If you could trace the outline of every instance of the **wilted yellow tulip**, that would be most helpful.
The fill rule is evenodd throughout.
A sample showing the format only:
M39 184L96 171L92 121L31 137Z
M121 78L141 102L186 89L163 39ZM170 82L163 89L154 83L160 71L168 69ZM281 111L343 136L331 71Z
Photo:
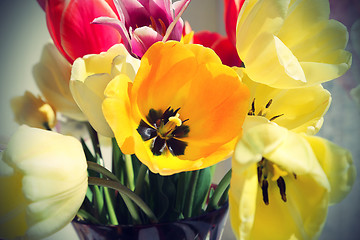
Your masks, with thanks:
M252 117L258 119L258 124L250 126L244 123L244 135L237 144L232 162L232 178L229 193L231 225L238 239L313 239L318 237L326 218L329 203L338 202L348 194L353 184L355 176L355 170L350 153L346 150L321 138L295 133L257 116Z
M56 120L56 114L52 107L47 103L42 100L40 96L36 97L30 92L26 91L23 96L16 97L11 100L11 107L14 113L14 117L16 122L21 125L24 124L33 127L45 129L52 128L55 126Z
M35 65L33 69L33 73L36 83L40 90L42 94L49 103L52 106L59 112L69 117L80 121L85 120L85 117L75 102L71 94L69 87L70 76L71 70L71 66L69 62L64 58L52 43L49 43L44 46L40 62Z
M132 81L134 78L140 64L140 60L133 58L122 44L117 44L112 47L106 52L98 54L93 54L87 55L74 61L71 74L70 87L71 92L76 102L94 129L102 135L109 137L113 137L114 135L111 129L108 125L102 113L101 105L104 98L104 91L108 83L116 76L120 74L126 74Z
M80 142L75 138L48 131L35 128L31 128L24 125L19 128L10 141L0 160L0 238L4 238L8 239L21 236L25 236L30 239L39 239L50 235L61 229L72 220L83 202L87 188L87 163Z
M309 86L334 79L342 75L349 69L352 60L351 53L344 50L348 40L348 32L344 25L334 20L329 20L330 9L328 0L301 0L297 1L283 0L246 0L239 15L237 26L236 45L239 56L245 65L245 71L252 80L278 88L291 88Z
M261 116L283 127L296 132L301 132L313 135L318 132L322 125L323 121L323 116L327 111L330 105L332 95L319 84L311 87L291 89L283 89L273 88L267 85L252 81L246 74L243 74L243 68L237 68L237 72L249 89L250 91L250 99L248 116ZM248 120L250 121L255 118L249 118Z
M181 43L172 41L164 43L159 42L151 46L141 60L141 65L133 83L126 75L120 75L110 82L105 91L106 98L103 103L103 110L105 117L113 131L118 144L123 152L127 154L135 153L138 158L153 172L168 175L184 171L189 171L204 168L212 165L227 158L233 151L237 137L241 134L242 126L247 111L249 92L234 70L222 64L220 59L212 50L199 45Z

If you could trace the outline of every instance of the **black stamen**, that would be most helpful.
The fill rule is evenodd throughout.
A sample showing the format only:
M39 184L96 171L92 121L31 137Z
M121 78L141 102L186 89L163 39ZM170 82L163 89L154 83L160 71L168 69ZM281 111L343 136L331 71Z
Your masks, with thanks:
M260 166L258 166L257 169L258 183L260 184L261 183L262 171L262 167Z
M285 202L287 201L286 194L286 187L284 179L281 177L280 176L277 180L277 184L279 188L282 200Z
M296 181L297 177L297 176L294 172L293 175Z
M251 116L255 115L255 98L254 98L251 105L251 109L248 113L248 115L252 115Z
M270 99L266 105L265 108L269 108L272 103L272 99Z
M267 205L269 204L268 189L268 182L267 180L263 180L262 183L261 187L262 189L263 200L266 206Z
M272 121L278 118L279 117L283 116L285 114L279 114L281 115L277 115L273 117L270 119L268 120Z

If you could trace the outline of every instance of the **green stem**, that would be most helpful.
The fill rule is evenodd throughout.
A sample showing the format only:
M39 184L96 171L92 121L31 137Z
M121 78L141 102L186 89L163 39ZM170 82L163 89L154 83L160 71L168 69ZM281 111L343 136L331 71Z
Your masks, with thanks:
M104 167L96 163L88 161L88 169L92 170L104 175L106 177L121 184L121 183L117 177L110 171ZM141 220L136 208L133 203L128 197L120 192L119 192L125 203L127 207L127 208L131 215L135 223L140 223Z
M136 180L135 193L139 196L141 195L145 180L145 177L148 169L147 169L146 165L142 164L141 165L139 169L138 175Z
M105 200L108 211L111 224L116 225L118 225L118 222L116 214L114 208L113 201L109 193L109 189L106 187L104 187L104 190Z
M180 174L177 186L177 190L176 199L175 208L177 212L182 213L183 211L184 202L186 194L186 178L187 172L182 172L184 173L180 173Z
M93 146L95 153L94 155L96 155L96 152L102 159L101 148L100 150L100 145L97 132L95 131L91 125L87 122L86 124L90 137L92 141Z
M134 203L140 207L144 213L148 216L149 220L153 223L157 223L158 221L153 212L152 211L141 198L129 189L123 185L118 182L93 177L89 177L88 180L88 184L91 185L96 185L111 188L116 190L120 193L125 195L131 199Z
M89 171L90 170L92 170L104 175L105 176L110 179L114 181L119 181L117 177L110 171L104 167L94 162L88 161L87 162Z
M184 216L188 218L189 217L191 217L193 205L195 193L195 189L196 189L197 182L199 175L199 170L195 170L197 171L193 171L191 176L190 183L189 193L186 200L185 210L185 214Z
M131 155L125 154L125 163L126 171L127 181L129 189L133 191L135 188L134 177L134 173L132 160Z
M210 211L214 209L216 209L221 198L226 191L227 188L229 187L231 178L231 168L222 179L219 183L214 192L210 200L206 211Z

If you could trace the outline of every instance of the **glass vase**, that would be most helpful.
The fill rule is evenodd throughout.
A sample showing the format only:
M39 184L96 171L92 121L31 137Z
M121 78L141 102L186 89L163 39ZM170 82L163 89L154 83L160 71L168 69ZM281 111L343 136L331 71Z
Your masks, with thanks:
M76 232L81 240L100 240L104 239L131 240L206 240L216 240L221 239L228 213L228 202L220 208L206 213L202 215L173 222L142 225L108 225L108 226L92 224L74 220L72 222Z

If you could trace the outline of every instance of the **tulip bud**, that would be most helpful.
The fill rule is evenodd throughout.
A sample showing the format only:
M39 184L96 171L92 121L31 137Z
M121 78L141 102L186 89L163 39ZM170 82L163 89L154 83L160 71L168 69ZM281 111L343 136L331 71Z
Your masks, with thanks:
M15 117L15 121L19 124L25 124L34 127L38 128L47 129L54 127L56 122L56 117L55 112L51 106L47 103L42 100L40 96L36 97L30 91L26 91L23 96L13 98L11 101L11 106Z

